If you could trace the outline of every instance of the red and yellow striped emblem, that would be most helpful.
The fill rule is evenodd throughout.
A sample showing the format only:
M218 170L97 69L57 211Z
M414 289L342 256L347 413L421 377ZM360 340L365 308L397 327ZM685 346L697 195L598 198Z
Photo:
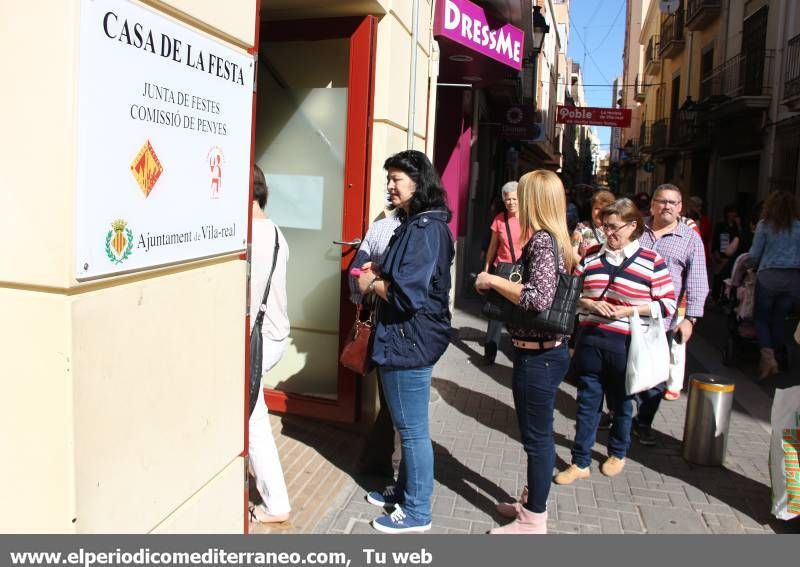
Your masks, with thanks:
M163 171L163 168L149 140L147 140L138 153L131 166L132 173L145 197L149 195L160 176Z

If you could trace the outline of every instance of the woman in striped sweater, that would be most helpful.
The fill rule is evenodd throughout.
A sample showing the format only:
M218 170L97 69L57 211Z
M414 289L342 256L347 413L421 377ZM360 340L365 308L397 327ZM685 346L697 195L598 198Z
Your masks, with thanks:
M619 199L602 210L602 228L606 235L606 244L590 249L575 272L585 276L582 296L579 305L581 320L580 332L574 355L575 370L579 377L577 401L576 432L570 467L555 476L556 484L569 484L590 475L591 452L594 444L604 393L613 416L608 442L608 457L600 469L605 476L615 476L623 470L630 441L632 398L625 392L625 376L630 340L629 318L635 308L646 324L659 310L665 321L669 321L676 305L673 283L664 260L654 251L640 247L638 240L644 229L643 217L636 206L630 199Z

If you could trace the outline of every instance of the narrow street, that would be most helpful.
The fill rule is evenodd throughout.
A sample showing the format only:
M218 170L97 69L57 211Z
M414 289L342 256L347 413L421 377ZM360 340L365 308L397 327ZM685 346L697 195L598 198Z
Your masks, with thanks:
M711 311L690 345L687 376L695 372L722 373L737 380L725 468L695 466L683 460L681 450L687 395L677 402L663 402L655 423L657 446L646 449L634 439L624 473L610 480L599 472L599 464L605 457L605 432L600 432L594 451L591 477L569 486L553 485L549 504L551 533L797 533L800 525L777 521L769 514L770 488L767 460L769 437L770 383L756 385L748 353L743 351L741 367L723 367L720 357L726 319L718 310ZM477 303L456 310L453 325L457 332L449 349L434 370L431 430L435 453L435 477L432 533L484 533L503 519L493 511L496 501L512 501L525 483L525 456L520 445L510 385L511 365L506 347L494 366L483 366L481 341L486 323L477 314ZM253 532L314 533L375 533L368 523L381 512L364 500L365 491L383 487L381 479L351 476L363 432L292 417L273 417L273 426L283 433L277 438L295 511L291 525L270 528L251 526ZM560 387L555 418L556 465L559 469L569 462L571 441L574 435L575 386L566 382ZM785 386L798 377L783 374L772 381Z

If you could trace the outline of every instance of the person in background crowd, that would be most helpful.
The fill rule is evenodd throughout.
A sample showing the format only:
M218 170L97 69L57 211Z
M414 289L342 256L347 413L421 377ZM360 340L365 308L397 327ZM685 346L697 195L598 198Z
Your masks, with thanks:
M643 217L647 217L649 213L650 203L650 194L643 192L639 192L633 197L633 201L639 210Z
M742 245L742 239L744 235L739 214L735 205L729 205L724 208L724 219L715 226L711 247L712 270L714 275L712 296L715 300L719 299L723 286L724 280L730 276L734 260L740 254L746 250Z
M639 240L641 246L655 250L666 262L672 281L679 307L673 318L667 318L667 336L670 343L671 361L668 381L635 396L639 406L637 415L633 421L633 433L642 445L651 446L655 444L655 436L652 430L652 423L657 412L662 398L673 401L680 397L685 371L685 346L691 338L696 324L704 314L704 308L709 289L703 243L698 232L681 220L682 196L680 189L673 184L663 184L657 188L652 199L651 216L645 223L645 229Z
M495 217L490 225L491 237L484 263L483 271L488 272L499 263L505 263L520 262L522 254L522 245L520 241L520 225L517 217L518 209L517 190L518 182L510 181L503 185L501 190L503 202L506 210ZM496 357L502 329L502 322L489 319L484 345L484 361L490 365L494 364Z
M252 331L273 262L275 238L278 238L279 248L262 326L263 344L262 377L276 365L284 354L290 329L287 306L286 272L289 255L288 245L282 233L275 223L269 219L265 211L268 199L268 187L262 170L256 164L253 173L252 238L250 297L250 323ZM291 510L287 490L277 449L274 438L264 397L261 392L249 420L249 460L255 480L256 487L262 499L262 504L250 507L251 521L263 523L277 523L287 521Z
M372 525L376 530L387 533L423 532L431 529L433 481L433 449L430 436L428 413L433 366L445 351L450 341L450 323L449 296L451 284L450 268L454 257L454 243L448 225L451 215L439 176L424 153L412 149L390 156L384 164L391 203L401 216L402 223L393 236L383 264L365 263L357 283L362 295L374 294L378 303L376 324L373 337L372 358L378 367L386 400L394 426L400 434L402 455L397 482L381 492L370 492L366 499L373 505L394 508L391 514L374 519Z
M770 194L763 207L762 219L757 225L754 239L747 262L757 270L757 284L755 296L754 321L761 354L759 378L764 379L776 373L781 369L788 370L785 322L793 307L800 306L800 213L797 200L790 192L778 191Z
M571 233L576 225L577 225L581 217L580 212L580 207L578 203L581 195L575 194L569 187L564 186L566 204L566 220L568 229Z
M579 223L572 232L572 242L573 250L578 262L585 256L587 250L599 244L601 245L605 243L605 236L601 227L602 222L601 213L604 208L614 202L615 198L612 192L605 190L599 190L593 194L590 201L591 205L591 211L589 219Z
M377 417L369 431L358 461L357 469L359 473L394 478L392 458L394 451L394 430L380 379L378 375L378 388L380 407ZM351 264L353 266L361 266L368 262L372 262L382 266L390 240L400 223L398 215L390 211L385 218L375 221L369 228ZM361 304L363 297L357 285L357 278L351 277L349 281L351 292L350 299L355 304Z
M644 222L637 206L629 199L623 198L604 208L601 214L603 230L606 234L606 244L590 249L576 270L576 274L585 276L579 311L581 315L581 328L575 350L574 361L578 382L576 427L571 466L555 475L554 482L564 485L589 477L591 459L604 393L613 415L607 444L609 456L601 466L601 472L610 478L623 472L631 434L632 397L626 394L625 378L630 340L630 318L635 308L645 321L659 312L666 320L675 312L675 292L666 263L657 252L640 246L638 239L644 231Z
M697 223L699 232L704 245L705 254L707 261L711 256L711 252L710 248L713 232L713 228L710 217L705 213L703 199L697 195L690 197L687 201L688 206L685 216L690 218Z
M555 460L553 432L553 417L557 390L569 367L569 355L565 337L543 333L532 328L509 325L514 351L512 389L521 438L527 457L527 485L518 503L497 505L499 513L515 519L510 525L491 530L491 534L547 534L547 502ZM563 186L555 173L543 169L525 174L520 181L520 224L525 245L523 278L521 282L513 282L485 271L478 275L475 286L479 292L485 293L493 289L527 311L540 312L551 307L557 289L559 273L571 273L574 262L566 221L566 207Z

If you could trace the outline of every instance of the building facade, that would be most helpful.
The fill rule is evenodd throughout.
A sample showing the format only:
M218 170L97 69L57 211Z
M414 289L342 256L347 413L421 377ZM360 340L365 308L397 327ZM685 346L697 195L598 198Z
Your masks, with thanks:
M674 182L687 194L704 198L710 215L716 219L727 204L736 205L745 219L751 215L754 206L776 188L798 192L798 149L796 89L800 15L797 3L787 0L682 0L674 14L661 13L659 2L628 1L627 37L638 35L638 51L643 63L636 68L637 47L626 41L625 56L626 73L644 74L643 88L626 99L641 104L638 137L633 129L622 134L639 152L635 167L624 168L623 184L649 193L659 183ZM637 13L641 7L641 27L637 30Z

